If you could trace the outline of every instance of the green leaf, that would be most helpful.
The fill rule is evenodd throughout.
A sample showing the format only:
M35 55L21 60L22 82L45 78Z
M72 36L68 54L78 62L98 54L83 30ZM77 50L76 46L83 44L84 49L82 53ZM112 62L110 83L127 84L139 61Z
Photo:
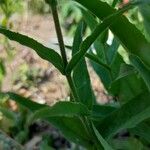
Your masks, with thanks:
M148 92L142 93L144 94L139 95L125 104L120 108L113 112L107 117L103 119L97 127L98 127L98 131L102 134L103 137L107 139L111 137L115 134L124 129L131 128L135 127L137 125L146 119L148 119L150 116L150 102L149 97L150 99L150 93Z
M123 63L122 63L120 67L119 75L117 76L116 80L118 80L122 78L127 77L127 76L132 74L135 73L135 70L133 66Z
M107 47L109 48L105 49L107 50L107 54L108 64L112 64L114 62L115 58L117 55L117 51L119 47L120 44L116 38L115 36L114 38L111 45Z
M0 93L7 96L9 97L7 98L11 98L9 99L13 100L19 104L27 108L32 111L35 111L42 108L49 107L46 105L39 104L37 103L32 101L28 98L23 97L17 94L10 92L6 93Z
M98 140L101 144L103 146L104 150L113 150L113 148L111 148L111 147L104 138L103 138L94 125L93 123L92 126L92 127L95 134Z
M93 143L91 141L91 135L89 135L88 131L85 126L83 122L80 118L76 117L71 118L65 117L53 117L46 119L51 123L57 128L60 129L60 130L66 138L76 143L77 144L87 147L89 150L93 145Z
M111 74L111 70L109 68L108 70L108 66L106 69L106 65L101 65L101 64L96 62L94 59L94 62L92 58L91 60L93 61L90 61L91 64L94 70L97 74L101 80L105 88L108 89L108 87L109 87L112 80Z
M138 57L134 55L130 55L129 58L131 63L138 71L141 76L145 82L145 83L147 86L150 92L150 69L144 64L143 63Z
M138 75L136 74L134 69L125 64L122 64L121 67L120 72L117 78L112 82L111 86L108 91L122 104L127 102L132 99L136 96L140 94L147 89L146 88L146 87L142 79L143 78L138 77Z
M94 50L96 50L96 53L99 60L100 61L103 63L107 63L106 52L106 45L108 44L106 44L108 37L108 30L106 30L106 31L99 35L99 36L95 41L93 45L94 46ZM96 25L98 25L98 21L96 20L97 18L93 15L89 12L91 11L85 10L82 8L83 17L85 21L89 27L92 32L94 30ZM95 68L96 67L93 67L96 72L97 72Z
M128 51L129 52L139 56L142 60L145 63L150 66L150 58L149 60L150 52L150 45L146 40L142 33L133 25L123 16L119 16L116 18L118 18L110 27L111 30L121 43ZM111 7L106 3L99 0L90 1L88 0L74 0L79 3L85 7L102 20L106 19L109 16L115 12L117 11Z
M117 52L115 57L114 58L114 59L110 66L111 70L111 73L112 81L118 77L120 70L122 64L125 63L122 56Z
M118 108L106 105L93 105L93 107L91 117L94 118L104 118L105 117L117 109Z
M56 103L54 106L43 108L38 110L30 117L29 122L30 123L38 119L45 119L51 117L58 117L62 116L62 117L66 116L65 117L83 116L87 116L91 113L90 112L85 105L81 104L81 103L65 102L60 102Z
M105 31L107 32L105 32L98 37L94 43L94 47L96 50L97 55L101 61L106 63L108 60L108 63L111 63L113 60L113 58L117 51L119 44L118 40L115 37L114 39L111 46L108 46L108 49L106 45L107 45L106 43L108 36L108 30ZM83 16L85 21L90 28L91 31L93 31L93 30L98 23L96 19L97 18L93 16L90 12L85 10L82 7L81 11L82 9ZM105 56L106 54L104 53L108 53L107 55L109 56ZM109 58L106 58L107 57Z
M86 105L90 110L92 106L94 101L95 101L95 97L91 87L91 83L88 71L87 66L85 59L86 58L82 58L76 67L74 68L73 73L73 79L77 90L78 96L79 94L80 102L81 102ZM72 55L73 55L79 51L79 47L81 42L82 42L82 36L84 28L84 26L83 22L80 22L79 26L77 28L74 39L72 51Z
M104 33L100 34L100 35L95 41L93 45L94 45L94 47L96 50L97 55L102 62L105 62L105 58L104 49L105 51L104 46L105 40L103 40L105 36L103 35L106 35L107 31L107 29ZM89 11L85 10L82 8L81 8L83 15L83 17L86 23L89 27L91 31L94 31L96 25L98 25L98 23L96 19Z
M87 51L93 43L98 37L101 34L110 26L116 21L119 17L123 13L134 6L137 3L133 4L135 3L131 4L133 3L130 4L126 6L114 13L109 16L105 19L104 18L103 22L98 25L97 26L94 30L91 35L86 38L82 43L80 47L80 49L73 57L70 61L69 64L68 64L66 69L66 73L70 73L72 70L77 64L86 53Z
M46 47L40 43L35 40L31 38L26 36L19 33L14 32L1 27L0 28L0 33L4 35L11 40L18 42L23 45L28 47L36 51L36 52L41 58L46 60L50 62L62 73L64 73L63 61L62 60L59 54L53 50L47 47Z
M121 65L122 62L123 64L123 60L121 56L117 53L112 63L109 67L111 69L106 69L106 67L101 66L96 64L96 63L91 62L92 65L95 71L103 83L105 88L108 90L109 90L110 86L114 79L118 76Z
M97 55L96 55L92 53L90 54L91 53L86 53L86 55L85 56L99 65L103 67L107 70L110 71L111 70L109 66L101 61L99 60L101 59L98 59Z

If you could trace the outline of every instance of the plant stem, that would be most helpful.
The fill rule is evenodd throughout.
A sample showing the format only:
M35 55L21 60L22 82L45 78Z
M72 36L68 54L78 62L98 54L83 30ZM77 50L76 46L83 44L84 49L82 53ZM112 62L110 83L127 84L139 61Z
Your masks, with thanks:
M73 80L71 76L72 75L67 75L66 77L69 85L71 89L71 92L75 101L79 102L79 98L75 85Z
M66 67L67 63L68 65L66 52L65 50L65 47L63 39L63 37L60 25L58 14L57 10L57 6L55 5L51 5L52 13L55 25L55 27L57 35L58 40L61 53L62 58L64 63L64 67Z
M59 44L60 50L64 65L64 67L65 69L68 63L67 58L67 57L65 49L64 40L63 42L63 37L61 29L58 15L57 8L57 2L54 0L56 2L51 3L52 14L53 16L55 27L56 31ZM70 74L66 75L66 77L70 88L71 90L72 96L73 94L74 101L79 101L79 99L75 85L71 76L71 74Z

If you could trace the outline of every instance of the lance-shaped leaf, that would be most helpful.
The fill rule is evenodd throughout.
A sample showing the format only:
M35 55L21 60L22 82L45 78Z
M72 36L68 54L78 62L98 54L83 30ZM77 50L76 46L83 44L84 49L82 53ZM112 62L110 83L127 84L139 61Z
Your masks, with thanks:
M94 101L95 101L95 97L92 89L89 75L86 62L85 59L86 58L82 58L78 64L73 70L73 79L79 96L80 100L80 102L81 102L86 105L89 109L91 109ZM77 28L76 33L74 39L72 51L72 55L75 56L73 55L79 51L80 43L82 42L82 38L84 29L84 23L82 22L80 22L79 26Z
M101 80L105 88L107 89L110 85L112 79L111 74L111 68L107 65L103 63L98 59L97 60L97 56L96 56L92 54L87 57L90 58L91 61L90 62L94 70L97 74Z
M143 121L149 118L150 118L150 93L148 92L146 92L140 95L139 95L132 100L125 104L120 108L113 112L107 117L102 120L98 126L98 129L99 131L102 135L106 139L111 137L118 132L124 129L131 128L135 127L137 125Z
M87 116L91 113L90 112L85 105L81 104L81 103L65 102L59 102L54 105L54 106L43 108L37 111L30 117L29 122L30 123L34 121L34 120L41 119L45 119L51 117L59 117L63 116L67 117L82 116Z
M125 103L141 93L147 89L144 82L142 78L138 77L137 73L136 73L134 68L133 67L126 64L122 64L120 68L120 72L116 79L112 82L110 89L109 87L109 92L117 98L121 104ZM125 89L127 90L124 90Z
M117 56L117 51L119 47L120 43L118 42L118 38L117 40L115 36L114 38L111 45L109 46L108 46L107 50L107 54L108 64L112 64L115 60L115 59Z
M104 43L106 42L107 38L107 36L105 36L107 32L107 29L105 32L98 37L95 41L93 45L96 51L97 55L102 62L106 62L105 58L104 47ZM98 25L98 21L96 19L90 12L91 11L86 10L82 8L81 8L83 16L84 19L86 23L89 27L92 32L94 30L96 25Z
M115 107L106 105L93 105L92 114L91 112L91 116L94 120L94 118L97 119L95 118L99 119L97 118L103 118L107 116L118 108Z
M69 140L74 142L75 143L79 145L81 145L89 149L89 148L93 146L93 144L91 140L92 139L90 134L87 132L89 132L85 126L82 120L78 117L51 117L46 119L62 132L65 137Z
M150 58L149 60L150 52L150 45L146 40L142 33L133 25L123 16L118 16L118 19L114 22L116 23L111 24L110 28L111 30L114 34L120 41L121 43L128 51L137 55L142 59L144 63L148 64L150 67ZM111 7L106 3L99 0L89 1L91 0L74 0L77 2L81 4L85 7L102 20L114 13L116 10Z
M98 37L101 34L110 26L126 11L131 8L136 4L138 3L132 3L130 4L129 4L116 12L109 16L105 19L104 18L103 22L98 25L97 26L90 36L87 37L82 43L80 47L80 48L79 52L75 54L68 64L66 69L66 73L70 73L72 70L77 64L80 60L86 53L87 51L94 42Z
M19 104L27 108L32 111L35 111L42 108L47 107L49 106L40 104L37 103L32 101L28 98L23 97L17 94L10 92L6 93L0 93L1 94L8 96L8 98L9 98Z
M36 51L36 52L41 58L46 60L53 64L59 71L63 73L64 71L63 66L63 62L59 54L53 50L47 47L46 47L40 43L33 39L25 35L23 35L19 33L14 32L4 28L0 27L0 33L4 35L11 40L18 42L23 45L28 47Z

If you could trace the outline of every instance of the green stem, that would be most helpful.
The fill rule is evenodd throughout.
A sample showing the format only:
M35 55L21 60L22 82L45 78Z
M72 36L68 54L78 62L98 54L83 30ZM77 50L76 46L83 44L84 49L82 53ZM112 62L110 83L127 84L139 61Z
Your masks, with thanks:
M54 21L55 25L55 27L57 35L58 40L61 53L62 58L64 63L64 67L66 67L68 63L67 61L67 57L65 49L64 40L63 42L63 37L61 29L58 15L57 8L57 3L55 3L51 5L51 8Z
M65 49L64 40L63 42L63 37L61 29L58 15L57 8L57 1L55 0L51 0L51 4L50 2L51 6L52 12L53 17L56 30L58 40L61 53L62 58L64 63L64 67L65 69L68 63L67 58L67 57ZM71 74L67 75L66 76L70 89L71 89L71 94L73 95L74 101L79 101L79 99L77 91L75 85L71 76Z
M72 94L75 101L79 102L79 98L75 85L73 80L71 76L72 75L67 75L66 77L71 90L71 94Z

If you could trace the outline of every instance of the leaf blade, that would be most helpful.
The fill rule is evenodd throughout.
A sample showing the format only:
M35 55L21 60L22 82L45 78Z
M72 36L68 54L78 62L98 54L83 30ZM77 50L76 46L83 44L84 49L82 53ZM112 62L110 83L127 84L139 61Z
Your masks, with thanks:
M23 106L27 108L32 111L35 111L42 108L48 107L48 106L43 104L39 104L35 102L32 101L28 98L23 97L15 93L11 92L6 92L8 93L0 93L7 96L9 97L7 98L11 98L9 99L13 100Z
M122 107L115 111L111 113L108 117L104 118L104 120L99 124L98 128L103 137L106 138L106 139L111 137L118 132L123 129L129 128L133 128L134 127L138 124L142 122L144 120L150 117L150 100L149 102L150 93L148 92L147 92L140 95L139 95L132 100L131 100L127 103L122 106Z
M0 33L4 35L11 40L18 42L23 45L28 47L36 51L37 54L42 58L52 63L59 71L63 73L64 71L63 66L63 62L59 54L53 50L47 47L46 47L40 43L33 39L25 35L11 31L7 29L3 28L0 25Z
M86 105L89 109L91 109L93 104L95 101L95 97L93 91L91 87L91 83L88 70L87 68L87 64L86 63L85 58L82 58L78 64L73 70L73 79L79 96L80 100L80 102L81 102ZM84 22L81 21L78 26L76 31L73 43L72 54L73 55L79 51L79 48L82 41L82 36L84 28Z
M61 131L65 136L68 139L76 143L77 144L82 145L88 148L90 148L92 146L91 143L91 138L88 132L83 123L80 118L76 117L71 118L65 117L52 117L47 120L51 123Z
M81 103L65 102L59 102L57 103L51 107L48 107L37 110L30 118L29 120L29 124L35 120L40 119L44 119L52 117L66 117L83 116L87 116L91 113L90 112L85 105L81 104Z

